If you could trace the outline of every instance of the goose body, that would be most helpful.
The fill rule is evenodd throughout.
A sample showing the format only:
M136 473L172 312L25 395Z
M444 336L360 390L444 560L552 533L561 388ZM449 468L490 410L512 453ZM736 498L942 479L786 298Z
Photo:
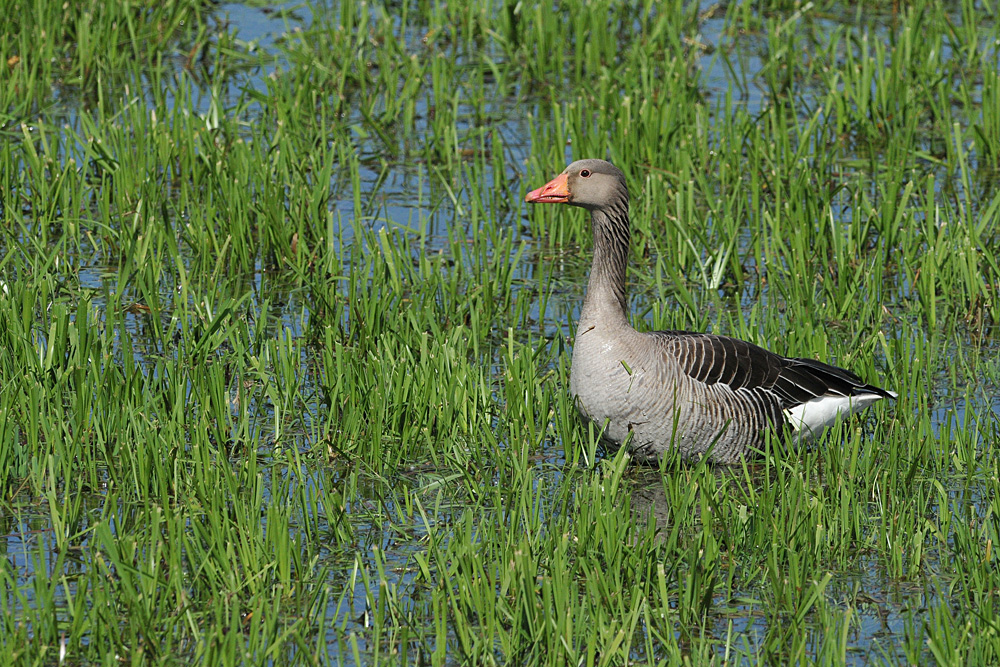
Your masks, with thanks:
M627 186L623 172L604 160L581 160L570 164L562 174L525 197L530 203L564 203L589 209L594 237L594 259L574 343L569 389L582 416L603 428L604 439L616 447L627 441L634 457L651 462L676 449L686 459L696 459L708 452L714 461L732 464L763 445L766 431L775 431L779 436L810 440L844 417L886 397L895 398L896 394L865 382L850 371L810 359L786 358L751 343L723 336L681 331L637 332L629 323L625 283L630 237Z

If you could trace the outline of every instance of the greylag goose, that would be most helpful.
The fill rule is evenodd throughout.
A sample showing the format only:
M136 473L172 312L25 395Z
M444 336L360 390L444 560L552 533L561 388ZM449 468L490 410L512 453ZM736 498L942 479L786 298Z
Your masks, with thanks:
M583 417L603 429L603 437L614 448L627 441L634 458L653 462L674 449L685 459L698 459L707 453L715 462L732 463L763 447L766 430L776 431L778 437L811 440L837 421L895 393L864 382L855 373L815 360L783 357L750 343L725 336L679 331L638 332L629 324L626 291L626 271L630 240L629 199L625 175L608 161L590 159L573 162L559 176L525 196L529 203L562 203L589 209L594 240L592 267L573 346L569 391Z

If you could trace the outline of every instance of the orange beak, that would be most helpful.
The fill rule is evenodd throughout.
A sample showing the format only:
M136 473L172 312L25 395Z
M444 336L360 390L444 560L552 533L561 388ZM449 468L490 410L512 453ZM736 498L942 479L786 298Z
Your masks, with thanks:
M526 195L525 201L529 203L568 203L570 194L568 187L567 174L560 174L542 187L532 191Z

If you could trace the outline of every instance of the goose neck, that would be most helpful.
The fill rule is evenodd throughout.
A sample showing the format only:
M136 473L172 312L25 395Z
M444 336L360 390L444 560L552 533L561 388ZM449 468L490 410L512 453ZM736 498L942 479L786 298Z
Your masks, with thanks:
M628 325L628 310L625 281L630 241L630 225L628 217L627 200L621 205L606 209L594 209L591 215L594 243L594 255L586 294L581 314L581 324Z

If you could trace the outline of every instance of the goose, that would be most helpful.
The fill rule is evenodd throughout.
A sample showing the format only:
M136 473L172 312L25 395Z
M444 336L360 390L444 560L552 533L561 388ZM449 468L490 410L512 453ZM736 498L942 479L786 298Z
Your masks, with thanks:
M592 266L573 345L569 391L581 415L602 430L602 438L615 449L627 441L634 460L654 462L675 449L684 460L695 460L707 455L716 463L735 463L761 449L769 430L783 440L812 441L840 419L864 409L883 398L896 398L898 394L867 383L850 371L812 359L784 357L748 342L725 336L684 331L638 332L629 322L625 280L630 241L629 196L624 173L606 160L586 159L573 162L557 177L526 195L526 202L568 204L589 210L594 240Z

